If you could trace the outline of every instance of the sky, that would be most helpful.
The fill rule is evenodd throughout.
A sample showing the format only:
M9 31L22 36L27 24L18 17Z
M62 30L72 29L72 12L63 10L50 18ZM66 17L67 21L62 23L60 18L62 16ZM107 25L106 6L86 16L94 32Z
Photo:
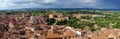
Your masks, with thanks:
M29 8L91 8L104 9L120 9L120 0L0 0L0 10L9 9L16 9Z

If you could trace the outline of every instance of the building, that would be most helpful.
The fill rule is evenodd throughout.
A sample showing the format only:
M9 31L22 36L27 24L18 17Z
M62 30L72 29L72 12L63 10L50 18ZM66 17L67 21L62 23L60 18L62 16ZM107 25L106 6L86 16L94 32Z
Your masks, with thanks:
M50 14L48 15L49 19L54 19L58 21L64 20L68 20L70 19L62 14Z
M80 18L83 16L95 17L105 17L105 15L95 14L73 14L73 17Z

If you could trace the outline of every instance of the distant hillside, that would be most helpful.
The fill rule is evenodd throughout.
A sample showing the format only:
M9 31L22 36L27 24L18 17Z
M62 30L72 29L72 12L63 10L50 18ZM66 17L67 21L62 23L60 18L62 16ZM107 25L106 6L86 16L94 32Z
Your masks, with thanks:
M88 8L25 8L23 9L17 9L20 10L120 10L120 9L100 9Z

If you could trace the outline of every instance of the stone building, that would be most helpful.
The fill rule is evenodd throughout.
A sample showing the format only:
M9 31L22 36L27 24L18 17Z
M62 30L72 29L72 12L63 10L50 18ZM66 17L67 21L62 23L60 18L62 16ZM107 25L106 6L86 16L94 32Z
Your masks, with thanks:
M50 14L49 13L48 18L58 20L56 21L66 20L70 19L62 14Z

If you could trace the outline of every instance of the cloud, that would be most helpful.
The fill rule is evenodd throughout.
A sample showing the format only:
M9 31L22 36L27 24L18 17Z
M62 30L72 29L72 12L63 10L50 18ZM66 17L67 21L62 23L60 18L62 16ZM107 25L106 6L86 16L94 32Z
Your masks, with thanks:
M44 3L52 3L56 2L56 0L43 0Z
M106 0L105 2L102 0L0 0L0 6L1 4L0 9L12 9L25 8L115 8L115 6L111 6L111 4L107 4Z
M97 0L80 0L85 3L90 3L97 2Z

